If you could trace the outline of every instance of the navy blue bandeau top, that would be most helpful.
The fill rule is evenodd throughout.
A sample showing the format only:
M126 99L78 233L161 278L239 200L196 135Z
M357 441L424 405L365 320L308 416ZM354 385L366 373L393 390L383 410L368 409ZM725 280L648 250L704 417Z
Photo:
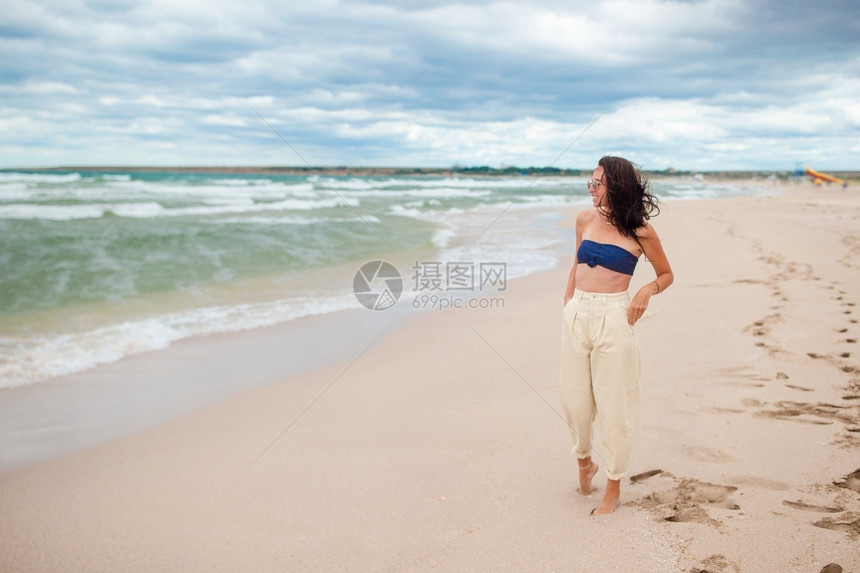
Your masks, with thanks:
M580 246L577 252L577 260L579 264L586 264L592 268L599 265L616 272L629 275L633 275L636 266L638 261L637 257L625 249L616 245L599 243L586 239L581 241Z

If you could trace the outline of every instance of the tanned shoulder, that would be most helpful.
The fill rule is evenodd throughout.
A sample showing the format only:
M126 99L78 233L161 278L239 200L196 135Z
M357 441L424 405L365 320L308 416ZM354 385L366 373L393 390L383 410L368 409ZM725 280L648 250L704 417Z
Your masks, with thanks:
M646 223L637 229L637 235L640 240L650 241L657 238L657 234L654 228L650 223L646 222Z
M594 211L593 209L586 209L577 213L576 220L576 225L579 226L585 225L593 217Z

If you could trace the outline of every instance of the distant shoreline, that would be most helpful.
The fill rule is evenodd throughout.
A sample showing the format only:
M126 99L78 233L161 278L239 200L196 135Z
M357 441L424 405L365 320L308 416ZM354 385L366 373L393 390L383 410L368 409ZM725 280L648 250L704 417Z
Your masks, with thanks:
M440 168L397 167L325 166L181 166L57 166L34 168L1 168L0 172L33 173L71 173L76 172L99 173L190 173L213 174L278 175L366 176L397 177L444 176L478 177L511 176L530 176L575 177L586 176L591 173L591 169L564 169L552 167L516 167L494 168L485 166ZM711 178L740 179L774 176L782 179L794 176L794 171L764 170L734 171L687 171L668 169L664 170L644 170L646 174L653 177L687 177L698 174ZM860 181L860 171L830 171L829 173L842 179Z

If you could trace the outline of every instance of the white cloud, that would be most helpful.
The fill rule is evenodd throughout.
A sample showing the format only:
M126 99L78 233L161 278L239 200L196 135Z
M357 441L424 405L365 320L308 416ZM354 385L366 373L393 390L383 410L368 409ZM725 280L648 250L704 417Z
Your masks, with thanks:
M247 121L243 118L232 115L206 115L200 121L205 124L212 125L236 127L243 127L247 125Z
M20 86L4 86L4 89L18 89L22 92L32 94L74 94L79 91L73 86L63 82L45 81L33 82L24 84Z
M256 0L240 3L217 0L77 3L11 0L4 7L5 36L1 36L0 88L0 148L9 162L54 160L66 164L157 161L165 163L283 163L289 151L260 119L258 113L317 164L449 165L455 162L547 165L600 111L605 114L559 162L561 166L583 166L608 151L622 151L658 165L724 167L788 166L807 157L823 158L831 169L856 166L860 112L860 42L853 27L860 7L798 4L785 11L753 0L603 0L576 7L543 0L532 2L319 2L297 5Z

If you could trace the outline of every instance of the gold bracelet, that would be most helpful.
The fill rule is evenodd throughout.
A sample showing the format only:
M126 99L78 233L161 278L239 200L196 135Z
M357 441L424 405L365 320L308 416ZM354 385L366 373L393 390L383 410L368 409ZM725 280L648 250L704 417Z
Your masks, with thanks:
M660 286L659 284L656 280L652 282L657 286L657 292L654 294L659 294L660 292Z

